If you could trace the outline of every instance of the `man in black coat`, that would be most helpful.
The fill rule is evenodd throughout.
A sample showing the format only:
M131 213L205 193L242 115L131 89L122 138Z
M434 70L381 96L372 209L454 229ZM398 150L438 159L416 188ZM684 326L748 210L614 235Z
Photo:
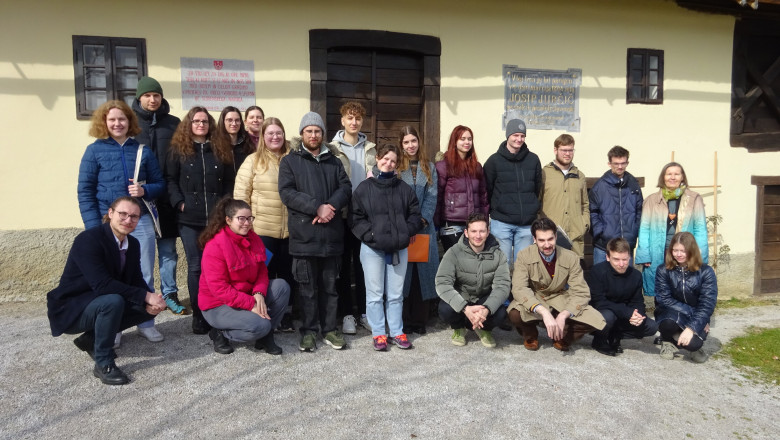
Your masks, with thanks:
M150 292L141 272L139 241L128 234L134 230L140 218L141 208L137 200L131 197L120 197L112 203L102 225L86 230L77 236L71 249L58 287L47 294L49 319L52 335L84 333L73 341L79 349L88 353L96 362L92 373L107 385L119 385L129 383L129 378L115 365L114 338L117 332L149 320L165 309L166 305L161 295Z
M638 339L654 335L659 327L654 320L646 316L642 287L642 274L630 265L631 248L627 240L619 237L609 241L606 246L606 261L596 264L591 270L587 281L591 291L591 303L604 317L606 324L602 330L594 332L592 347L602 354L613 356L623 351L619 343L625 333Z
M163 96L163 90L158 81L150 77L142 77L137 84L136 98L131 106L137 116L142 133L134 137L138 142L151 149L158 161L162 174L166 175L166 167L169 144L180 122L179 118L169 114L170 106ZM178 290L176 279L178 256L176 249L176 237L178 237L178 230L175 211L171 205L167 192L163 196L159 197L156 202L159 215L162 237L158 238L157 242L162 294L171 311L176 314L183 314L186 310L179 302L177 294Z
M347 344L337 328L337 311L338 295L336 287L344 245L344 227L341 211L349 203L352 190L350 181L341 162L330 150L324 140L325 126L321 116L310 111L303 118L299 127L300 141L294 140L290 153L280 161L278 184L281 200L288 209L289 252L293 258L292 272L301 296L302 318L300 350L310 352L315 349L315 334L321 330L325 343L336 349L341 349Z

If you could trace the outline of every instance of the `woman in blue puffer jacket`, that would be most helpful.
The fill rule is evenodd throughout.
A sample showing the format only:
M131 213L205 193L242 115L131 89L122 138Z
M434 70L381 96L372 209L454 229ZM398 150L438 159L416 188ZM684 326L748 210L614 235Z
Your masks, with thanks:
M658 267L655 280L656 292L656 308L655 315L661 335L662 345L660 356L665 359L671 360L679 347L690 351L691 360L700 364L707 360L707 355L701 350L709 332L709 322L716 305L718 291L716 275L713 269L702 261L702 257L694 235L689 232L680 232L674 235L665 256L665 264Z
M80 163L77 190L80 213L86 229L100 225L111 204L120 196L132 196L152 202L164 193L166 185L155 154L148 148L143 149L139 171L138 182L133 181L139 144L132 136L138 135L141 131L136 115L124 101L111 100L98 107L93 114L89 132L97 140L87 147ZM155 259L156 237L153 220L146 206L142 203L142 215L132 235L140 242L141 265L142 273L150 291L154 292L153 276ZM163 341L163 336L154 326L154 321L150 320L137 326L141 335L153 342ZM121 332L114 341L118 346Z

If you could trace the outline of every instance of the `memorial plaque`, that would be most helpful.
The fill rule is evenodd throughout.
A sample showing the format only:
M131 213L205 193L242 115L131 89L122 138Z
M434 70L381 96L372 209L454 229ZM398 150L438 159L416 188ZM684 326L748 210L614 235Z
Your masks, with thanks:
M521 118L529 129L562 130L573 132L580 132L579 101L579 89L581 85L582 69L555 70L521 69L514 65L503 65L503 76L505 87L505 111L501 127L505 128L508 120Z
M210 110L219 111L229 105L244 110L255 103L254 62L250 60L216 59L203 58L187 58L181 57L182 106L185 111L195 106L201 106Z

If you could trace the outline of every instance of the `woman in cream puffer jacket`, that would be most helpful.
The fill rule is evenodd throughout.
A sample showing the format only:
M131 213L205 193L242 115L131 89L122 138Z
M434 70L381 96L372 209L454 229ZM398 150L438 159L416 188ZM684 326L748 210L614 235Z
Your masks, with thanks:
M282 278L291 283L292 279L290 272L291 262L288 250L288 213L279 196L278 185L279 162L290 150L290 143L286 140L284 127L279 119L270 117L264 120L256 152L249 155L238 170L234 190L234 198L249 203L254 218L253 229L261 238L265 246L273 255L268 267L271 278Z

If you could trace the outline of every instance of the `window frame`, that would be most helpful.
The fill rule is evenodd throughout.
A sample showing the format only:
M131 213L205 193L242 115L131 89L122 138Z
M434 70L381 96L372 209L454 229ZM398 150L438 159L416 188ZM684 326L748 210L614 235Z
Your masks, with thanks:
M117 72L137 70L138 79L147 75L147 65L146 42L144 38L115 37L99 36L72 35L73 47L73 58L76 106L76 115L78 120L90 120L93 111L87 108L87 92L97 90L106 90L106 100L116 99L120 100L131 92L135 95L135 88L131 89L119 87ZM99 68L98 64L94 66L86 65L83 48L86 45L102 45L104 49L105 87L87 87L85 81L85 73L87 68ZM116 58L116 48L121 46L130 46L136 48L137 63L135 68L117 67Z
M664 51L656 49L628 48L626 62L627 69L626 80L626 104L652 104L654 105L663 104L664 61ZM632 57L638 55L642 57L641 78L640 82L632 81L632 67L631 63ZM631 96L631 89L636 86L642 87L642 97L636 98ZM658 65L657 69L650 69L648 60L652 56L658 56ZM650 71L656 71L658 75L657 83L649 84ZM651 86L658 86L657 98L649 98L649 91Z

